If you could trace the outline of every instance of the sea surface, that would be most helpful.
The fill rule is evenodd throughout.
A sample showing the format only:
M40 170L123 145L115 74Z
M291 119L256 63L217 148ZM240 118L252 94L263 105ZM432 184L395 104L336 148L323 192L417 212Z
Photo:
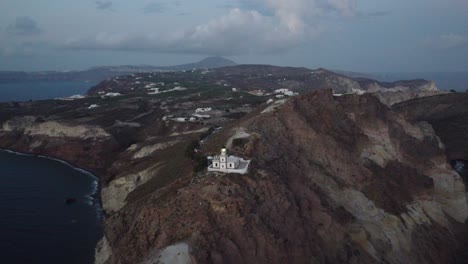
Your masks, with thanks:
M80 94L84 95L87 91L90 88L96 84L95 82L75 81L51 81L45 82L28 82L6 83L0 83L0 102L18 101L41 100L72 96L73 95Z
M99 203L91 196L97 192L97 179L92 175L62 162L41 157L22 155L0 151L0 263L46 263L50 264L61 263L78 263L82 264L93 263L95 246L102 234L102 215ZM66 200L73 197L77 202L70 204L66 204Z
M464 160L456 160L451 162L453 167L459 174L462 178L464 182L466 187L468 188L468 161ZM467 192L468 190L467 188Z

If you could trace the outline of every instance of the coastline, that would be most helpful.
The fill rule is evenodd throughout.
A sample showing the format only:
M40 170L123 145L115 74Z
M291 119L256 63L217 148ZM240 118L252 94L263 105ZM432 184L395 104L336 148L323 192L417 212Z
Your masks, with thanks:
M49 157L44 155L40 155L34 154L15 151L7 149L0 148L0 152L4 152L16 155L40 158L50 160L64 164L70 168L90 177L94 180L91 188L91 193L87 195L93 203L89 204L96 208L97 212L98 219L105 220L105 213L102 207L102 203L100 194L101 188L100 182L98 177L91 172L81 168L75 166L69 162L56 158Z

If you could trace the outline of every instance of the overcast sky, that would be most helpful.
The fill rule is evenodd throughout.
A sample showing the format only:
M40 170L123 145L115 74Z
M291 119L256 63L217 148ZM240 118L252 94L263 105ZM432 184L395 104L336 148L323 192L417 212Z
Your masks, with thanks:
M102 0L98 1L90 0L0 0L0 70L60 70L81 69L94 66L132 64L170 65L195 61L211 55L221 55L241 63L254 63L338 69L367 72L468 71L468 0L197 0Z

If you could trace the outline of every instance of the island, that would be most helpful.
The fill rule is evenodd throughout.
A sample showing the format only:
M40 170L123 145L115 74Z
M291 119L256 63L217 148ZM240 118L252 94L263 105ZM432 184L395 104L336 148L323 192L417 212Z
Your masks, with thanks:
M108 78L89 90L83 97L32 102L0 103L0 148L62 159L99 176L102 205L105 212L104 235L96 247L96 263L249 263L377 263L456 263L467 259L468 206L464 179L449 165L452 160L467 160L468 93L440 93L432 81L418 80L383 83L369 79L353 78L327 70L257 65L239 65L220 68L157 72L138 72Z

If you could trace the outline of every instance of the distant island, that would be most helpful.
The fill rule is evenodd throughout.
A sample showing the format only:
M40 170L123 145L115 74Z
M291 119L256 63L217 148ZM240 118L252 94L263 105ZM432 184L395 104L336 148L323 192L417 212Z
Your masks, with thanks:
M0 83L22 82L39 81L83 81L98 82L108 78L135 73L152 72L185 71L185 70L202 69L210 69L236 65L236 63L223 57L215 56L206 58L198 62L172 66L158 66L144 65L134 66L130 65L116 66L110 66L94 67L89 69L72 71L43 71L35 72L13 71L0 71Z

